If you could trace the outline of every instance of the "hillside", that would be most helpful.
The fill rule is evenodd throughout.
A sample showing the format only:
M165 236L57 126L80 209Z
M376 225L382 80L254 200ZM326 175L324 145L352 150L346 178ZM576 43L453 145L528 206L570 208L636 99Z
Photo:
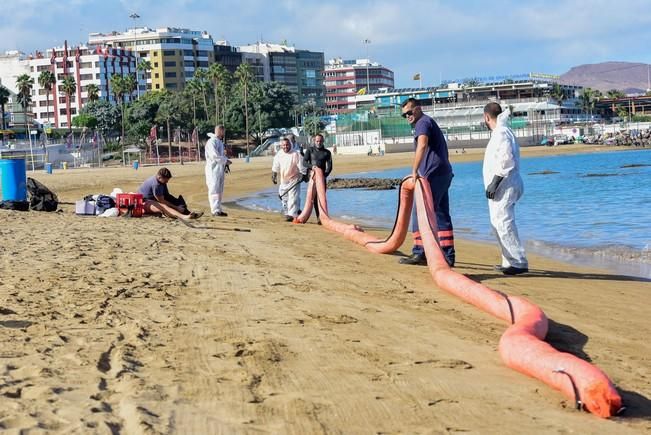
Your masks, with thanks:
M613 89L621 90L627 93L644 93L648 87L648 65L643 63L619 62L605 62L596 64L587 64L574 67L564 74L561 75L561 82L565 84L579 85L600 90L604 92Z

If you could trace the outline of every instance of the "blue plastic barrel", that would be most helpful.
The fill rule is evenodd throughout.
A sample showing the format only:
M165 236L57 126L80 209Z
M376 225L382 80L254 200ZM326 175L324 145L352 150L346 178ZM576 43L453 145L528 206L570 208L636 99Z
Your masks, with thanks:
M139 166L139 161L137 160L136 159L133 163L133 168L136 170L138 170Z
M44 168L45 172L48 174L52 174L53 170L52 163L45 163Z
M25 159L0 159L0 174L2 199L5 201L26 201L27 199L26 178L27 180Z

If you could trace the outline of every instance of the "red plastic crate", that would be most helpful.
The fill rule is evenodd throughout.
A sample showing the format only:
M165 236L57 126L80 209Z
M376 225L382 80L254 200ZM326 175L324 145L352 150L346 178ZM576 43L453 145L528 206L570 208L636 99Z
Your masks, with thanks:
M143 216L144 212L144 208L143 195L139 193L118 193L116 196L116 207L120 210L120 214L125 214L130 208L132 209L131 216L135 217L139 217Z

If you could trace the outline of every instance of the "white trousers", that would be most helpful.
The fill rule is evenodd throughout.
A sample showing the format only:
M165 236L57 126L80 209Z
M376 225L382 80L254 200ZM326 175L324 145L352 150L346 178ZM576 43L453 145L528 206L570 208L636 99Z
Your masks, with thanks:
M491 226L496 234L502 257L502 266L507 267L528 268L528 262L524 248L519 237L515 221L515 205L522 195L523 191L521 184L513 186L499 186L495 199L488 201Z
M210 205L211 215L222 211L221 203L224 186L224 175L225 165L222 163L206 163L205 170L206 182L208 189L208 197Z
M287 189L291 187L297 180L293 180L292 182L285 184L280 184L278 192L281 197L282 211L285 216L289 216L296 217L299 215L300 205L300 187L301 183L296 184L295 186L288 191Z

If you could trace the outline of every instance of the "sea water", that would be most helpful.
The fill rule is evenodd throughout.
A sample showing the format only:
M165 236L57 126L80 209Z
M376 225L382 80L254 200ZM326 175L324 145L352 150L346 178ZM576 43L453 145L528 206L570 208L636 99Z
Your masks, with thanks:
M516 221L520 235L529 251L564 261L606 268L628 275L651 278L651 150L628 151L528 158L521 160L521 173L525 186L525 194L516 206ZM451 214L457 237L480 241L491 242L495 240L489 225L488 210L482 182L482 162L453 163L454 177L450 191ZM360 189L330 189L328 193L328 205L331 216L357 221L366 226L391 228L395 218L398 195L398 190L375 191ZM276 189L270 189L239 201L243 206L260 210L279 211L280 207ZM409 168L351 174L346 177L367 177L400 178L411 173ZM303 201L306 185L303 185Z

